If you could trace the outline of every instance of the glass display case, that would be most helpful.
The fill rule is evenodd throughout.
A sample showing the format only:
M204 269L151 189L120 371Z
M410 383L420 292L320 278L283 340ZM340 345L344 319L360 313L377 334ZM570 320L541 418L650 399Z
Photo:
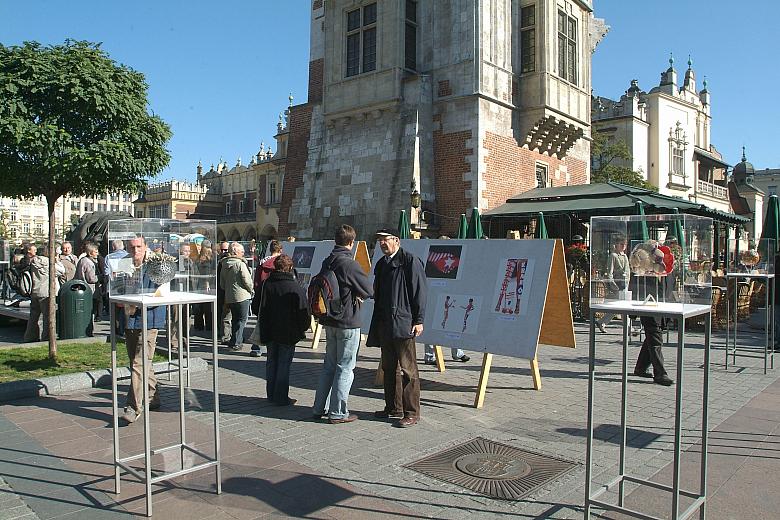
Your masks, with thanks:
M123 219L109 221L107 234L110 252L106 258L106 270L109 280L109 293L110 297L138 294L153 294L157 296L165 296L173 292L182 292L207 295L216 295L216 277L217 257L211 248L216 242L216 220L191 220L183 221L167 219Z
M712 270L713 264L712 219L690 215L669 214L665 215L602 217L592 217L590 229L590 305L622 307L631 306L663 307L710 306L712 301Z
M775 264L775 257L777 253L777 241L773 239L761 238L757 244L751 243L746 240L729 238L727 242L726 263L728 273L762 274L774 274Z

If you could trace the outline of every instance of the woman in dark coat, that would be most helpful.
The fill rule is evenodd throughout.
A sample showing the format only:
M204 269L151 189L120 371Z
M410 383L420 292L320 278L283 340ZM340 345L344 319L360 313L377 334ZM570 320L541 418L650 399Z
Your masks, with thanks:
M258 320L261 340L268 348L266 370L267 396L269 401L281 406L294 404L296 400L289 398L289 376L296 343L305 337L305 332L310 326L310 317L306 294L296 280L292 271L292 259L284 254L278 256L274 262L275 269L269 276L263 286Z

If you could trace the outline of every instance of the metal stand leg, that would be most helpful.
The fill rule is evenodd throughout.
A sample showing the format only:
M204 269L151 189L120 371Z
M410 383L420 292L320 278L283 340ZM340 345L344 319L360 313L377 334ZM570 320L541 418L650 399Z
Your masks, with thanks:
M178 327L179 348L178 349L178 378L179 396L180 442L181 469L183 470L185 466L185 455L186 436L185 413L184 384L183 351L182 345L183 341L183 327L182 320L179 320ZM179 304L179 313L180 317L182 308ZM186 370L187 374L189 374L189 370Z
M186 305L186 322L187 338L185 342L186 356L186 387L190 388L191 384L190 375L190 369L189 365L190 357L190 345L191 333L189 319L189 305Z
M590 519L591 509L590 503L591 499L592 462L593 428L593 408L595 364L595 316L593 312L590 313L589 334L588 402L587 419L586 469L585 482L585 500L584 517L586 520ZM626 347L624 341L624 349Z
M217 495L222 493L221 479L220 433L219 424L219 408L218 375L218 348L216 332L217 328L216 320L212 320L213 324L212 343L213 371L214 414L214 438L215 442L216 474L216 485ZM216 300L213 305L214 316L216 316L217 307Z
M707 313L705 321L704 367L704 374L702 404L702 435L701 440L700 495L705 498L701 505L699 514L700 520L705 520L706 516L707 476L708 436L708 407L710 364L711 328L711 315Z
M112 388L112 415L114 462L115 493L120 495L121 489L121 485L120 468L117 462L120 458L118 420L119 415L118 408L117 369L117 351L116 334L113 328L113 323L115 323L116 311L116 305L110 304L110 317L112 326L111 333L111 366Z
M152 517L152 486L151 463L151 444L149 414L149 390L148 386L150 365L150 361L147 355L148 329L146 304L141 305L142 319L142 341L140 346L142 353L142 365L143 407L144 443L145 455L144 459L145 465L145 479L147 516Z
M734 306L735 312L733 340L732 365L736 364L737 337L739 312L738 303L738 298L739 288L738 279L735 279L735 283L734 285L735 289L734 294Z
M725 367L727 371L729 365L728 360L730 347L731 325L730 317L731 315L731 303L730 296L728 293L726 296L727 309L726 318L726 327L725 362ZM736 318L736 307L735 309L735 320ZM727 287L728 289L728 282Z
M769 298L768 283L767 283L765 292L766 296L765 312L766 316L765 329L764 362L764 375L767 375L767 370L769 350L769 342L770 338L769 329Z
M672 513L670 518L677 519L679 514L680 482L680 462L681 440L681 428L682 418L681 414L682 402L684 350L684 316L678 319L678 331L677 374L675 406L675 429L674 450L673 473L672 508Z
M620 477L625 477L625 459L626 437L627 386L628 381L627 377L628 363L628 326L627 315L623 314L623 321L622 370L621 393L621 437L619 467L619 473ZM621 478L619 486L618 506L624 507L625 489L625 480Z

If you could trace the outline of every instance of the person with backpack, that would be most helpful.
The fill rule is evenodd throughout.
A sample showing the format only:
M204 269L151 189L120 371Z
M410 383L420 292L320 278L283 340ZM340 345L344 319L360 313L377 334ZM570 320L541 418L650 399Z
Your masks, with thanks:
M275 268L264 283L263 295L260 304L258 322L261 341L268 347L268 359L266 365L266 387L268 400L279 406L293 405L297 400L289 398L289 390L290 370L296 344L305 337L305 333L310 325L310 317L306 295L292 274L292 259L284 254L275 256Z
M251 305L252 313L259 318L260 303L262 295L262 288L264 283L275 269L275 261L282 253L282 246L280 242L276 240L272 240L269 246L270 255L262 259L255 270L253 283L254 291L254 296ZM259 344L251 343L250 357L259 357L263 351Z
M360 341L360 307L362 300L373 297L373 289L367 276L359 264L353 258L353 250L356 232L350 225L341 225L334 234L336 244L330 255L323 261L320 273L313 277L309 285L310 305L315 316L324 327L326 335L326 349L324 363L317 388L313 408L314 417L323 418L327 415L329 424L347 423L356 420L358 416L348 413L348 398L354 378L354 369Z
M384 374L385 408L373 414L378 418L399 418L394 426L404 428L417 425L420 415L420 386L416 356L415 338L422 334L426 302L426 279L423 263L418 257L400 247L400 240L396 232L386 229L377 232L377 242L384 256L375 264L374 296L375 304L366 346L379 346L381 350L381 364Z

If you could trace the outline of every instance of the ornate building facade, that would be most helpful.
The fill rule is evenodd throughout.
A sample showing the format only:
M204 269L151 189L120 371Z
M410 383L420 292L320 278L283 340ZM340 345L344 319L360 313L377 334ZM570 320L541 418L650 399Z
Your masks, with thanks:
M689 58L682 85L678 85L678 75L673 61L670 57L668 69L662 73L660 83L645 93L636 80L632 80L628 89L617 101L602 96L593 98L591 117L594 132L603 133L609 141L623 140L633 155L631 163L620 164L638 172L662 194L681 197L726 212L731 212L728 189L728 166L710 140L712 124L711 99L705 79L701 90L697 91L696 76Z
M369 0L314 0L312 6L308 103L291 108L289 152L280 212L281 234L307 238L329 237L336 223L351 223L363 237L380 227L396 225L400 209L411 210L413 223L433 234L454 234L458 216L475 206L483 211L504 203L507 198L535 187L587 183L589 179L591 54L607 27L593 16L591 0L491 0L378 2ZM420 208L413 207L411 193L420 193Z

